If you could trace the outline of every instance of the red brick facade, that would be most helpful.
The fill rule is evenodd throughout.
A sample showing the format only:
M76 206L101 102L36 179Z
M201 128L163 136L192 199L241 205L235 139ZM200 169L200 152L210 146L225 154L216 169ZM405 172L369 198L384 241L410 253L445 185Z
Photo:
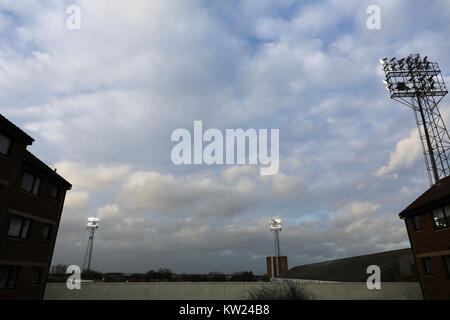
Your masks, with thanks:
M277 277L278 275L288 271L288 267L287 256L278 256L280 257L272 256L268 256L266 260L267 268L267 273L269 277ZM276 264L278 261L278 269Z
M450 275L444 262L445 257L450 256L450 228L438 230L435 229L432 213L430 210L419 214L421 229L416 231L413 220L414 216L408 217L405 221L409 236L412 249L414 253L417 267L424 296L426 300L445 299L450 299ZM425 267L425 259L430 258L433 274L427 274Z

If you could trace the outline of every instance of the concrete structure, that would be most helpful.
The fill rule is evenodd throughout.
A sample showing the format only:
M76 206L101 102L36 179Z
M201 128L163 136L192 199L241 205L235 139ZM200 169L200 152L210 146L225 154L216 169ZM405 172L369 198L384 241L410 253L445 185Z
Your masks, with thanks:
M178 300L248 300L249 292L267 286L287 286L287 283L255 282L193 282L119 283L109 283L98 282L94 283L83 283L80 290L68 290L65 283L57 283L47 284L44 300ZM383 283L380 290L369 290L365 283L310 283L301 285L311 299L324 300L421 300L422 297L419 283Z
M279 276L279 275L288 271L288 265L287 256L270 256L266 258L267 270L267 275L272 278Z
M0 300L9 299L42 299L44 292L47 276L50 265L66 192L71 188L70 184L26 149L34 140L28 135L0 114Z
M418 270L423 293L425 299L450 299L450 177L446 177L430 188L399 214L400 218L404 220L408 233L409 238L414 254Z
M280 274L279 278L319 282L365 282L369 276L367 273L367 268L372 265L376 265L380 267L381 273L381 282L395 282L418 281L417 272L413 255L411 249L400 249L391 251L372 254L328 261L305 265L295 267L284 273Z

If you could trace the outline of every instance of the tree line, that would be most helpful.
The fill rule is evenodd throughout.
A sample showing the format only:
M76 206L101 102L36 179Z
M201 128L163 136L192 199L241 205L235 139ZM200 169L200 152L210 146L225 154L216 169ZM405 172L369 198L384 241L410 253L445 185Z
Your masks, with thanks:
M104 273L93 270L84 270L81 274L81 279L86 280L112 282L242 282L265 281L270 281L269 277L266 275L254 275L252 271L246 271L234 272L230 274L226 274L215 271L204 274L178 274L167 268L158 268L160 269L150 271L143 273ZM59 264L51 267L48 279L48 282L65 282L65 281L69 275L66 272L68 265Z

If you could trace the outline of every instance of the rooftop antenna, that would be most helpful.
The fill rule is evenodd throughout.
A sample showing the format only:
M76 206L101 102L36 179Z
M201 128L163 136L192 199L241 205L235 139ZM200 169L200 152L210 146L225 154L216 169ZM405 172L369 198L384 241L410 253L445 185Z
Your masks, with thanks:
M89 231L89 238L84 258L83 265L83 271L87 271L91 270L91 262L93 246L94 238L94 234L95 232L98 228L100 219L96 217L89 217L88 220L87 224L87 228Z
M412 54L405 58L399 60L386 58L380 59L385 75L384 83L387 89L390 93L391 98L413 109L419 132L430 184L432 186L437 183L442 179L450 175L450 137L447 130L437 105L444 97L448 93L438 63L431 62L427 56L422 60L419 54Z

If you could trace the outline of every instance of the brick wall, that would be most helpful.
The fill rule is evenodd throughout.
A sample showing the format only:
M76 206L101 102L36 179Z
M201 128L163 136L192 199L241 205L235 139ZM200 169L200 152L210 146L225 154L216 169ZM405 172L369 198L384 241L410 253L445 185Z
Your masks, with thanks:
M412 218L406 219L406 224L410 238L411 246L414 252L417 267L425 299L433 300L436 299L450 299L450 276L447 272L443 258L445 256L450 255L450 228L439 230L435 230L431 212L427 211L419 215L422 228L421 230L415 230ZM426 275L423 258L430 258L434 273L430 275Z
M267 273L270 277L274 277L278 276L278 275L288 271L288 267L287 256L282 256L278 257L274 256L268 256L266 259L267 269ZM277 271L276 264L278 260L278 274Z
M0 132L6 132L12 141L8 155L0 154L0 267L19 267L18 275L14 288L0 288L0 300L9 299L41 299L44 293L48 270L50 265L66 192L65 187L58 185L58 181L45 178L50 169L44 165L38 166L27 163L26 154L27 142L21 140L20 136L14 136L10 128L0 127ZM27 240L9 237L8 232L11 220L13 215L31 220ZM39 192L37 196L21 190L23 174L25 170L29 171L41 177ZM31 283L33 268L40 268L41 272L39 281L36 285ZM46 240L42 239L42 231L45 223L51 226L50 237ZM51 188L55 185L61 190L57 200L51 198Z

